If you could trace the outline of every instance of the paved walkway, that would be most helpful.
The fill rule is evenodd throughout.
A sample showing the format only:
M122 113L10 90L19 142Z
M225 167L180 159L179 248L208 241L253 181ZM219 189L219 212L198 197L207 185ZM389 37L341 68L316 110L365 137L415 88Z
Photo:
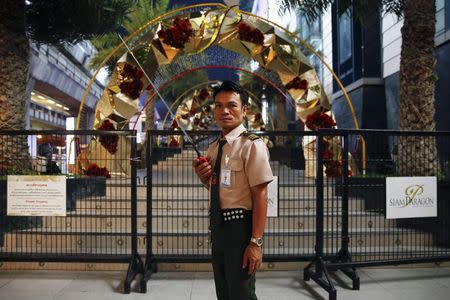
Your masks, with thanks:
M124 276L124 272L84 272L40 271L0 271L0 300L7 300L102 300L106 299L119 300L137 299L158 300L215 300L212 273L202 272L163 272L155 274L149 282L147 294L132 293L128 295L122 295L120 283ZM394 299L417 300L450 300L450 267L432 268L363 269L359 271L361 279L361 290L357 291L351 290L350 281L343 276L332 276L336 284L339 299L389 300ZM313 282L304 283L300 272L288 271L268 271L258 273L257 280L257 292L259 300L328 299L327 294Z

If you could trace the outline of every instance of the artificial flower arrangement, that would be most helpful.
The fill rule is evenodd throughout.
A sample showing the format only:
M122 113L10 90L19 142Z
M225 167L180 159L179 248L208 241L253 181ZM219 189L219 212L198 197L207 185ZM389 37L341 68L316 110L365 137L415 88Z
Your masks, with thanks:
M119 82L120 80L119 87L120 91L128 97L132 99L135 99L139 97L141 92L143 88L143 84L142 80L143 72L138 68L130 64L126 63L121 70L119 74Z
M176 17L178 18L173 19L173 25L166 29L162 29L157 32L159 38L166 44L174 48L179 49L183 49L187 41L194 35L194 30L193 32L192 26L188 18L182 18Z
M85 168L84 174L90 176L102 176L107 178L111 178L111 177L110 173L106 167L101 168L95 163L90 163L86 169Z
M305 124L308 128L312 130L316 130L320 128L325 128L327 129L332 128L337 125L336 124L334 120L330 116L325 113L318 111L315 112L307 116L305 123Z
M170 130L174 130L178 128L179 128L179 127L178 123L176 119L173 119L173 120L170 126Z
M98 138L102 146L111 154L115 154L117 151L119 136L115 134L111 135L102 135ZM109 131L116 130L115 126L109 119L105 119L102 123L97 129L98 130L102 130Z
M178 147L179 145L179 144L178 140L174 137L172 137L169 143L169 147Z
M308 81L304 79L299 79L301 78L297 76L285 85L286 89L290 89L305 90L308 88Z
M339 159L335 160L333 153L333 148L332 144L328 141L324 139L323 142L323 151L322 155L323 159L323 163L325 167L325 174L329 177L338 177L342 175L342 163ZM309 129L314 130L321 128L330 129L337 125L336 124L332 117L321 111L317 111L307 116L305 124ZM348 170L348 175L351 176L352 175L351 170Z
M198 97L201 101L205 101L210 95L207 89L201 89L199 93Z
M251 26L244 22L240 22L238 26L238 29L239 39L243 41L251 42L258 45L263 45L264 43L264 34L258 29L252 26Z

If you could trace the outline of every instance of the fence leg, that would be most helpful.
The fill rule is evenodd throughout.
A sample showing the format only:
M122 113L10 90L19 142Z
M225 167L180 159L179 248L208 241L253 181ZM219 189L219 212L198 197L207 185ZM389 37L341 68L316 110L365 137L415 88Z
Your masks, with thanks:
M157 265L154 261L153 263L150 258L147 258L144 271L143 276L141 280L140 287L140 292L143 293L147 293L147 283L150 279L152 275L152 274L157 272Z
M131 291L131 283L135 278L137 274L142 274L143 272L143 263L140 257L137 253L136 253L132 255L132 258L129 264L129 265L126 277L124 283L124 293L128 295Z
M352 280L352 289L355 290L359 290L360 288L360 279L357 273L357 272L356 268L352 267L347 267L343 266L338 268L340 270L348 277ZM343 248L338 252L336 262L341 262L343 263L352 262L351 254L349 253L348 249Z
M329 300L337 300L337 293L333 283L330 279L326 264L324 262L321 257L316 257L314 261L309 264L304 270L303 276L305 281L311 279L328 292L329 296Z

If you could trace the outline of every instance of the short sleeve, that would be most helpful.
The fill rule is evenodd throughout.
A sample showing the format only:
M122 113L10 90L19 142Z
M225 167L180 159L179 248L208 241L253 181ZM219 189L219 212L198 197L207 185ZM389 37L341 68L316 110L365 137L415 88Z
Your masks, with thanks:
M248 155L246 159L245 165L245 169L250 187L256 186L260 184L272 182L273 178L273 174L270 166L269 159L269 155L267 147L262 140L258 139L258 140L253 141L250 147Z

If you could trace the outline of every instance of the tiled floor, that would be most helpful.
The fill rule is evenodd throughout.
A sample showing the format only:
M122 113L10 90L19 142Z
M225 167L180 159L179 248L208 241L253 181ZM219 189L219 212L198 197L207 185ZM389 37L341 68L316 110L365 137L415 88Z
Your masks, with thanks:
M163 272L155 274L148 283L148 294L133 293L126 295L122 294L121 282L124 276L123 272L72 272L50 271L1 271L0 276L0 300L7 300L71 300L136 299L159 300L211 300L215 299L214 285L211 273L201 272ZM351 290L350 281L338 273L331 275L336 284L338 299L389 300L393 299L424 300L450 299L450 268L437 268L413 268L367 269L358 270L361 281L361 288L358 292ZM272 271L257 273L257 293L260 300L321 299L328 299L327 293L312 281L306 282L302 281L302 273L293 271Z

